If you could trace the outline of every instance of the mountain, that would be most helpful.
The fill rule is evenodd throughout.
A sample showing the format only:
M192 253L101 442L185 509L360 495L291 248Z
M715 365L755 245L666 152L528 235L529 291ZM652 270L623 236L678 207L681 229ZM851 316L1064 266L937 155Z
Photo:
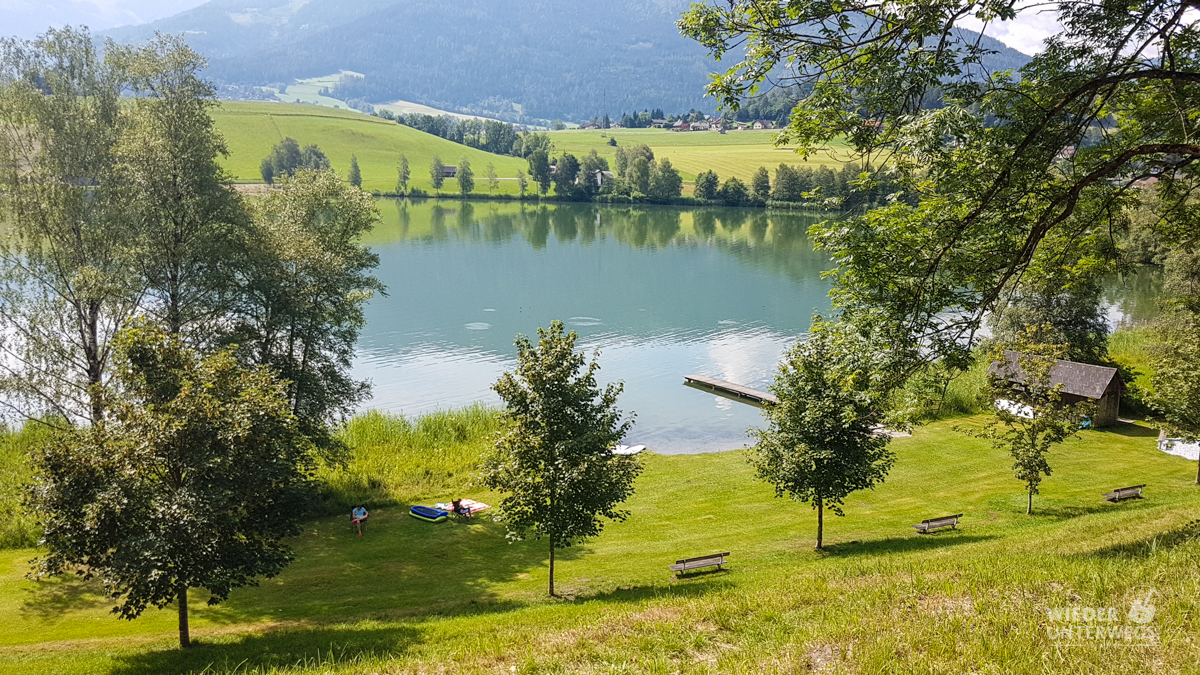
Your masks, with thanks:
M702 96L709 74L721 68L698 44L679 35L675 22L690 0L411 0L214 0L191 10L146 25L116 29L104 34L120 42L141 41L158 31L184 34L191 45L210 59L210 77L227 84L265 85L349 70L366 76L341 98L362 98L375 103L403 99L437 107L505 117L584 120L598 115L654 108L676 111L714 108L713 101ZM1022 65L1029 58L986 37L983 42L998 51L996 66Z

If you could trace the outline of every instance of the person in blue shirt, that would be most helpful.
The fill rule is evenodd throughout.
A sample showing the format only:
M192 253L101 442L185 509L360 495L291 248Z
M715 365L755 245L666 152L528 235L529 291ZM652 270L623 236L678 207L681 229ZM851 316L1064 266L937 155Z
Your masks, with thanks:
M353 507L352 512L351 523L358 527L358 536L363 536L362 525L368 518L369 514L364 505L360 505Z

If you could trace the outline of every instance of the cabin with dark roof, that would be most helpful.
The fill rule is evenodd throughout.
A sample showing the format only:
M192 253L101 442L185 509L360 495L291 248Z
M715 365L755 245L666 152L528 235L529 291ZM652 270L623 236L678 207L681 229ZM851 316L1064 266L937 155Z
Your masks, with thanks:
M455 178L457 175L457 165L443 165L441 168L441 173L443 178Z
M1085 400L1092 400L1096 405L1096 410L1092 418L1092 427L1106 427L1114 425L1118 422L1120 399L1126 388L1118 371L1114 368L1061 360L1057 360L1049 372L1051 386L1063 385L1060 392L1063 403L1070 405ZM1001 373L1012 384L1024 384L1025 378L1019 364L1019 354L1014 351L1005 351L1006 363L996 362L989 367L989 374Z

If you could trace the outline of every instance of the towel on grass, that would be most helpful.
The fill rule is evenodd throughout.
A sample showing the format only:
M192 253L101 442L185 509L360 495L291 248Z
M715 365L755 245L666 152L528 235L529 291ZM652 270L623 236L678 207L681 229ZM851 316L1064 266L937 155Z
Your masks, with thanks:
M469 499L462 499L460 502L462 506L467 508L471 514L490 508L490 506L481 502ZM453 503L436 503L435 508L446 511L453 512Z

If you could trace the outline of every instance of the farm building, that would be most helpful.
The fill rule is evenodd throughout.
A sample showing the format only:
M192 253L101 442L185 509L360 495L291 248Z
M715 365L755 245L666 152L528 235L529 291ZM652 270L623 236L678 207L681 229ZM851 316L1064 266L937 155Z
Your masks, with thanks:
M1104 427L1116 425L1118 419L1120 399L1125 387L1119 372L1114 368L1061 360L1057 360L1050 372L1050 385L1055 386L1062 385L1061 396L1064 404L1073 404L1087 399L1096 403L1096 411L1092 418L1093 427ZM1025 378L1018 363L1019 353L1012 351L1005 351L1006 365L999 362L991 364L989 374L1001 372L1008 381L1018 385L1023 383Z
M457 173L457 165L452 165L448 166L444 165L441 169L442 176L445 178L452 178L456 177Z

